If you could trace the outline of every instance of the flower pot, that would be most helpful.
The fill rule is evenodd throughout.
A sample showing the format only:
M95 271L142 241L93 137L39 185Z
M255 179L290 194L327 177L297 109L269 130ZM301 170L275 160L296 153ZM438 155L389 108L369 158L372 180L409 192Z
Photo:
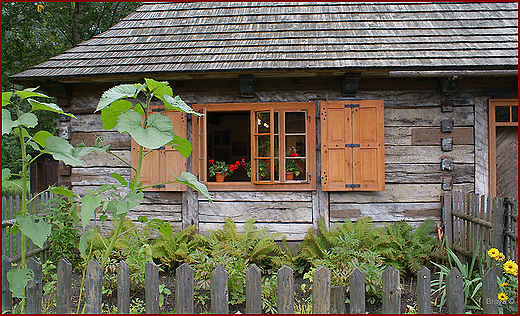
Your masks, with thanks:
M293 180L294 178L294 172L286 172L286 180Z
M215 172L216 182L224 182L225 176L225 174L221 172Z

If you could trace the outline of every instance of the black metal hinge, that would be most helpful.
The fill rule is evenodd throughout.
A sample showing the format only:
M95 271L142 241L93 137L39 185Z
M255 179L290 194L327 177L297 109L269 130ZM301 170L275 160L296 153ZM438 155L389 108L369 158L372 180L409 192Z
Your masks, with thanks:
M360 106L360 104L345 104L344 107L347 108L359 108Z
M153 188L165 188L165 185L155 185L157 186L153 186Z
M156 108L152 109L152 112L160 112L165 110L165 108Z
M360 184L345 184L345 187L350 188L356 188L360 187Z
M162 146L157 149L159 150L165 150L165 146Z
M360 147L360 144L345 144L345 147Z

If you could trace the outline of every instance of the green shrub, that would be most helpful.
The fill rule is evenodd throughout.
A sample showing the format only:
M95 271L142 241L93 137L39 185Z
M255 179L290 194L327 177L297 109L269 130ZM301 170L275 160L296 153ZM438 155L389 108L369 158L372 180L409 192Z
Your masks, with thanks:
M195 225L192 225L174 234L169 232L170 231L159 230L160 238L159 238L152 242L152 255L154 259L158 259L167 269L174 269L181 263L185 261L190 252L189 248L193 248L196 242L190 242L190 237L193 233L195 229Z
M2 181L2 194L3 196L7 196L22 195L22 179L10 179L10 182L4 181ZM27 188L27 193L29 193L30 186L28 183Z

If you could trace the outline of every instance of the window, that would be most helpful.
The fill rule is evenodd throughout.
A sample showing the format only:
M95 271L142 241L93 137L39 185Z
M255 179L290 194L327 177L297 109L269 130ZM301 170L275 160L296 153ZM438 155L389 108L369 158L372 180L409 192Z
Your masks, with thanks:
M289 189L306 190L311 190L315 188L315 104L311 102L298 102L296 103L256 103L234 104L204 104L194 105L193 108L205 114L205 116L194 118L193 123L194 171L210 190L285 190ZM217 183L214 177L209 177L208 164L209 159L231 163L238 161L247 161L249 168L242 166L222 183Z

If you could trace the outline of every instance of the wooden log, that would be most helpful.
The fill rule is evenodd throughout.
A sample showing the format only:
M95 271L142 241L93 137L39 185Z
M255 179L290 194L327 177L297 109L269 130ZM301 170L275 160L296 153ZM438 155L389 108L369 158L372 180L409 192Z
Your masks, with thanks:
M454 163L474 164L474 146L470 145L460 145L453 148L453 151L447 152L443 152L440 146L385 146L385 164L410 164L423 163L421 164L438 163L443 158L452 158Z
M128 266L124 260L119 262L117 272L117 298L118 314L130 314L130 285L129 270Z
M452 207L452 195L448 194L442 195L442 218L444 226L444 234L446 245L446 247L450 247L453 243L453 230Z
M11 311L12 309L12 294L10 290L9 289L9 283L7 277L7 273L11 270L12 266L12 264L10 260L7 256L3 255L2 256L2 312Z
M394 268L388 265L383 272L383 284L382 307L382 314L400 314L401 298L401 293L399 276L399 272Z
M365 276L357 266L351 273L350 278L350 314L365 314Z
M107 153L101 152L95 152L85 156L81 158L84 163L84 168L91 167L129 167L119 159ZM120 158L129 163L131 162L131 150L115 150L111 151Z
M446 134L442 132L440 128L434 127L422 127L420 128L412 128L412 140L411 145L441 145L441 138L446 137ZM473 127L457 127L448 135L453 141L453 145L474 145L474 131Z
M71 312L72 280L72 265L67 259L63 258L58 262L57 273L57 278L56 301L56 313L61 314L70 314Z
M194 314L194 308L193 304L194 300L194 270L188 263L184 263L176 269L176 295L175 312L179 314Z
M422 184L437 184L442 183L442 178L450 176L453 177L453 183L459 185L459 184L472 183L474 180L474 175L473 173L474 165L465 163L454 163L454 171L441 170L438 163L429 163L425 164L415 163L409 163L405 164L399 163L385 163L385 183L397 185L400 184L406 185L413 184L421 185ZM413 195L418 198L422 198L418 195ZM427 195L433 194L432 192Z
M499 304L498 295L498 290L497 275L493 269L489 269L482 278L482 292L483 314L498 314L498 302Z
M387 203L396 202L400 203L435 202L439 202L440 198L439 198L443 192L438 184L401 184L387 183L385 186L385 191L371 192L330 192L330 204L347 203ZM439 169L438 164L435 168Z
M211 286L210 290L211 304L211 313L216 314L229 314L228 291L228 273L220 263L211 274Z
M246 314L262 314L262 305L261 298L262 294L261 283L261 272L259 268L253 263L246 271Z
M345 302L345 286L332 286L331 289L331 300L330 313L333 314L344 314L346 313Z
M447 277L446 282L446 298L447 310L449 314L465 314L465 306L463 288L463 282L462 275L458 269L454 267L450 272Z
M223 222L226 218L230 218L236 221L240 221L244 222L250 218L254 218L259 222L277 222L281 223L286 222L292 223L301 222L312 222L312 202L279 202L263 203L243 201L241 202L213 202L215 203L203 202L199 202L199 221L204 222Z
M86 294L85 305L85 312L88 314L101 314L102 304L102 292L103 272L101 266L97 261L98 260L93 259L88 263L86 273L86 289L85 296Z
M95 132L72 132L70 142L74 147L81 143L85 144L87 146L95 146L96 136L104 140L103 145L110 145L110 150L118 150L129 149L131 140L129 134L122 134L118 132L110 132L102 131L104 132L97 131Z
M431 278L431 272L427 267L423 266L417 273L417 312L420 314L431 314L431 284L430 286Z
M157 265L152 262L148 262L145 267L145 296L146 314L160 314L159 301L159 270Z
M424 220L428 218L441 216L441 202L437 203L394 203L390 204L384 203L356 204L352 203L346 204L330 204L330 215L331 221L341 221L345 219L354 219L367 216L374 216L374 209L378 210L377 218L373 219L382 222L396 221L403 220L408 220L411 218L418 220Z
M42 290L43 284L42 265L37 259L33 258L29 258L27 263L27 267L33 271L33 279L27 283L26 289L27 303L25 312L28 314L42 314Z
M294 314L294 278L292 269L286 265L283 265L278 271L277 297L278 303L277 301L278 313L281 314Z
M401 126L422 127L440 126L442 120L446 119L446 114L439 111L439 108L412 108L408 109L402 108L389 108L385 107L385 126ZM454 108L454 112L450 113L450 117L454 119L455 125L456 127L465 126L472 126L474 123L474 111L473 106L460 106Z
M313 273L313 311L314 314L326 314L330 313L330 290L331 274L330 270L323 266L319 266Z

